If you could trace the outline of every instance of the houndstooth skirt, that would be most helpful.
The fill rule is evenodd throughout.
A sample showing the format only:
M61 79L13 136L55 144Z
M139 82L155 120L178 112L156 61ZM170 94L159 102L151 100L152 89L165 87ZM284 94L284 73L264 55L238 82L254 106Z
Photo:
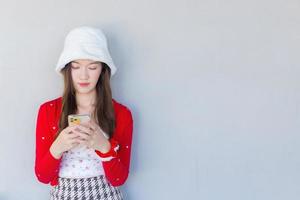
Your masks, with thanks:
M104 175L100 175L100 176L88 178L58 178L58 185L51 188L50 195L50 200L107 200L123 200L123 196L121 192L118 187L112 186L107 180Z

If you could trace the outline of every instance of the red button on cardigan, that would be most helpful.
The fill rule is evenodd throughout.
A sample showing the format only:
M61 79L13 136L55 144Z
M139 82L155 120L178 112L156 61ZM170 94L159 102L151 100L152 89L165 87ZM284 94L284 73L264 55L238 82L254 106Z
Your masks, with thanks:
M39 181L46 184L50 183L53 186L58 184L58 175L61 158L57 159L53 157L49 150L54 140L54 137L58 129L58 124L61 111L62 97L43 103L39 109L36 124L36 146L35 169L36 176ZM102 163L107 180L114 186L119 186L125 183L129 173L130 161L133 127L133 120L131 112L127 107L119 103L113 99L113 104L115 113L116 127L113 136L110 140L112 142L114 141L118 143L119 147L116 157L108 161L103 161ZM100 156L99 152L95 152Z

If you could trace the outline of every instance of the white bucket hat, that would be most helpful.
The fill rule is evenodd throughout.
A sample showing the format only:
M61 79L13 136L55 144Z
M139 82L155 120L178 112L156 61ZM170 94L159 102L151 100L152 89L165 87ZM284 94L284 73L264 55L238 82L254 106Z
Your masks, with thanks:
M117 69L114 64L109 52L108 47L107 40L104 34L101 29L91 27L87 26L83 26L74 29L69 32L65 39L64 46L63 50L60 56L55 70L59 74L65 65L72 61L79 59L90 59L95 61L99 61L107 64L111 70L111 76L114 75Z

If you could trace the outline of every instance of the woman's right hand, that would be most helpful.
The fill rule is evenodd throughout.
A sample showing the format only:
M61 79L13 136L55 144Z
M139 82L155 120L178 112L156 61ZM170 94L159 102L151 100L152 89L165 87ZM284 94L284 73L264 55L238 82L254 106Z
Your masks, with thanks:
M80 133L77 129L76 131L77 126L75 125L71 125L73 126L69 126L62 130L58 136L52 144L50 148L50 152L54 158L59 159L65 151L67 151L75 147L81 143L82 141L81 137L80 136L79 137Z

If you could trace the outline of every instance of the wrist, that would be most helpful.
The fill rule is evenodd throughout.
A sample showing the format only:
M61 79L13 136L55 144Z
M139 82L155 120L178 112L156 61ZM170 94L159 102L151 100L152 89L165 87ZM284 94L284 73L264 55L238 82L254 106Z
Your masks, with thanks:
M97 147L96 150L97 150L104 154L110 151L111 147L111 145L109 141L108 140L102 145Z
M103 150L95 149L95 151L100 157L105 158L110 158L117 157L117 152L119 149L119 145L117 141L113 139L109 139L111 140L108 140L109 146L108 152L107 150L106 152L107 148L104 152Z
M62 155L61 151L59 151L56 147L54 143L53 143L50 148L50 152L52 156L56 159L60 159Z

